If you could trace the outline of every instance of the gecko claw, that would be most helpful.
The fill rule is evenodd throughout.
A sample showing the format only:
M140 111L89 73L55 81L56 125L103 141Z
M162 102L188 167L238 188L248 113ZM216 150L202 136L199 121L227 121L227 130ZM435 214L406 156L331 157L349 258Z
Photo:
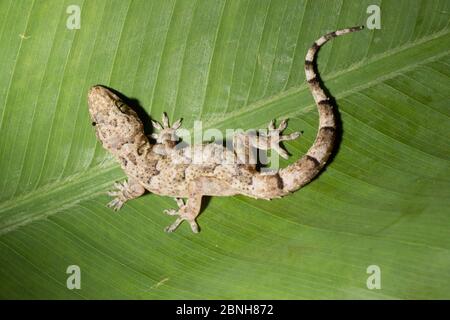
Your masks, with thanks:
M191 228L192 232L195 233L199 233L199 227L195 220L190 220L192 221L189 221Z
M165 232L170 233L175 231L184 220L188 221L189 224L193 233L198 233L199 231L199 227L195 220L190 220L184 217L180 217L176 219L175 222L170 225L164 229Z
M119 199L120 198L115 198L107 204L107 206L115 211L117 211L121 209L124 203L124 202Z
M174 198L174 199L176 202L179 208L182 208L185 204L183 199L181 198Z
M121 209L126 200L124 199L123 194L124 190L128 187L128 185L126 181L122 183L118 182L115 182L114 185L115 190L108 191L107 194L112 197L114 197L114 199L109 202L106 206L109 208L114 209L112 210L117 211Z
M180 217L176 219L176 221L164 229L165 232L170 233L175 231L184 219Z
M178 215L178 211L174 209L165 209L163 212L168 215L173 216Z

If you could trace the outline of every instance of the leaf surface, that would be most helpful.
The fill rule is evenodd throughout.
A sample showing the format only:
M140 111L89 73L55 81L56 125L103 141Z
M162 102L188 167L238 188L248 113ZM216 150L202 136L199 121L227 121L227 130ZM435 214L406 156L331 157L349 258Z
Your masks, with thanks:
M106 298L180 299L317 299L322 298L407 299L450 298L450 211L449 148L450 106L449 1L300 1L296 0L270 1L143 1L48 1L2 0L0 6L0 298L58 298L81 299ZM125 177L116 162L99 145L88 118L86 94L91 85L105 84L138 101L151 117L158 119L165 110L171 119L184 117L183 126L191 130L195 120L203 119L203 129L264 128L272 118L290 118L288 131L305 131L301 138L286 145L293 157L280 165L284 166L301 156L313 142L318 127L318 114L305 82L303 67L305 53L314 40L328 31L366 23L368 6L376 3L381 9L381 30L366 30L333 40L319 51L318 67L325 84L338 103L344 132L338 153L320 177L301 190L283 199L268 202L241 197L212 198L198 220L203 232L195 236L184 223L175 234L165 234L162 229L174 220L161 212L176 205L172 199L150 194L130 202L117 214L104 206L109 201L105 193L115 181ZM67 290L67 266L78 265L81 270L81 290ZM71 31L66 26L68 5L81 7L81 29ZM381 290L369 290L366 285L369 265L381 267Z

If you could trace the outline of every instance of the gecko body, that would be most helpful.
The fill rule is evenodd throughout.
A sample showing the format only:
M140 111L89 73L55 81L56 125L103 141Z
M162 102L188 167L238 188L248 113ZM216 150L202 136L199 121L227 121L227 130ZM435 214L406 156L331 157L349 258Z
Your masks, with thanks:
M287 152L280 146L280 142L296 139L301 134L297 132L286 135L281 134L287 126L287 120L282 120L277 128L272 120L269 125L267 134L253 135L241 133L233 135L233 149L231 150L215 143L179 147L175 131L181 126L181 119L171 125L165 112L161 123L152 120L153 127L158 130L150 139L145 135L143 125L136 112L120 99L114 92L103 86L93 86L88 93L88 102L91 119L98 139L106 150L113 154L128 177L127 181L115 184L115 189L108 194L115 198L107 205L115 210L119 210L125 202L143 195L147 191L160 195L174 197L179 208L164 210L167 214L177 216L176 221L165 229L172 233L184 220L189 223L193 232L198 232L199 228L196 220L201 208L202 198L206 196L231 196L240 194L260 199L280 198L297 190L312 180L325 165L333 149L336 136L336 116L332 103L320 85L319 78L314 69L314 62L318 49L331 38L362 29L362 26L340 30L327 34L316 40L307 53L305 61L306 79L319 111L319 128L315 141L306 154L291 165L269 174L258 171L255 164L249 161L251 148L276 151L284 158L288 157Z

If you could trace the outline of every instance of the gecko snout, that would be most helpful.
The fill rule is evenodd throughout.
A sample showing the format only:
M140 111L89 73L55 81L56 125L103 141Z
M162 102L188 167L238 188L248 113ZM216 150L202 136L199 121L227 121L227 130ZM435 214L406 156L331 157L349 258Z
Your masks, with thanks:
M95 96L100 95L104 95L106 90L107 90L106 88L100 85L94 85L89 89L88 96L89 98Z
M100 85L96 85L91 87L88 93L88 100L89 110L91 114L102 112L104 112L113 105L115 101L120 99L112 92L108 89Z

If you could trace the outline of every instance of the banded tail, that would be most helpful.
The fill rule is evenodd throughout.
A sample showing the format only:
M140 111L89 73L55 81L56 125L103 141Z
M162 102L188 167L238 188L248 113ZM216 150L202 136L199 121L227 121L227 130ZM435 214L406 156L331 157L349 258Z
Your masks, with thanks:
M319 113L319 129L314 143L303 157L287 167L280 170L279 174L283 182L283 192L289 193L297 190L312 180L321 170L325 165L331 154L335 145L337 129L336 116L334 108L330 99L320 85L319 78L314 69L314 61L320 47L332 38L353 32L362 30L364 26L358 26L329 33L316 40L307 53L305 60L305 69L306 79L313 97L316 103Z

